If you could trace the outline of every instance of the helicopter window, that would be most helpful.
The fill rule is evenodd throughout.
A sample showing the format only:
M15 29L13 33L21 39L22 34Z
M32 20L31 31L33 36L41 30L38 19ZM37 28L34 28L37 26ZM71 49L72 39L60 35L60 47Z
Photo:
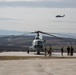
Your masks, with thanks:
M37 41L37 44L33 47L38 48L42 48L43 46L42 45L42 41Z
M38 41L38 45L42 45L42 41Z
M42 48L42 45L36 45L33 47L38 48Z

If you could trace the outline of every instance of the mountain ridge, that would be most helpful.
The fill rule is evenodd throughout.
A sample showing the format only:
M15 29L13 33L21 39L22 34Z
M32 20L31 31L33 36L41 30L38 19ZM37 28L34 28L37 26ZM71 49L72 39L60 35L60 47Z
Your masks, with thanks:
M25 33L26 32L19 31L7 30L0 29L0 35L21 35Z
M17 35L15 36L21 35L25 35L25 36L29 35L30 36L34 35L34 36L36 35L26 31L19 31L7 30L0 29L0 37L12 35ZM50 32L48 33L56 36L59 37L71 38L75 38L76 40L76 34L74 33L50 33ZM46 36L45 34L44 36Z

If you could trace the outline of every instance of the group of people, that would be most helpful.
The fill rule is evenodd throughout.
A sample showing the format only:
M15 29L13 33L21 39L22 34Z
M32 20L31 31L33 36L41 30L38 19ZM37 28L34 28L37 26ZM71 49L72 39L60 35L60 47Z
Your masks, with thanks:
M50 57L52 54L52 48L51 45L47 51L46 46L45 49L45 57L47 54L48 53Z
M67 56L73 56L74 49L71 45L71 47L69 46L68 45L67 49L66 53L67 51ZM47 51L47 48L45 46L45 57L47 54L48 53L50 57L52 54L52 47L50 45ZM63 46L61 49L61 54L63 57L64 50Z
M74 47L73 49L72 45L70 48L68 45L67 50L67 55L70 56L68 55L73 56ZM62 46L61 50L61 54L63 57L63 55L64 50Z

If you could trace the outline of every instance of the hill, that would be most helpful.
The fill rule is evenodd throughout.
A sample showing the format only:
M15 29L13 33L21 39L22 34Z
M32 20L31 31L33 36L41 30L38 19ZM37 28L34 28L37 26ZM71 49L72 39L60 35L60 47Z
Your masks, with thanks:
M32 44L32 42L34 38L34 36L30 36L20 35L8 35L10 36L6 36L0 37L0 51L4 51L2 50L7 51L26 51L28 48L29 50L29 48ZM45 37L43 37L45 41L46 39L46 45L47 47L51 45L52 46L54 51L59 51L62 46L64 46L65 50L67 47L69 43L71 47L72 45L76 50L76 45L75 47L76 43L76 39L70 38L62 38L63 40L52 37L44 36Z
M8 30L4 30L0 29L0 36L11 35L21 35L25 33L25 32L20 31L16 31Z

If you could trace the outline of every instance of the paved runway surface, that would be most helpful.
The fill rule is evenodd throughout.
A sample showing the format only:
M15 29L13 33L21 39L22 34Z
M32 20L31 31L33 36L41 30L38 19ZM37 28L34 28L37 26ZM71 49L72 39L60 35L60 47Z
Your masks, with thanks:
M2 60L4 61L0 60L0 75L76 75L76 59L43 59L35 58L35 59L21 60Z
M2 52L1 51L0 56L43 56L44 58L45 54L44 52L40 52L42 53L39 55L37 55L37 52L30 52L29 54L26 52ZM55 57L61 57L61 53L57 52L53 53L55 52L52 52L52 56ZM63 57L67 57L67 53L63 53ZM76 53L75 54L74 52L73 57L76 57ZM47 56L49 56L48 53Z
M26 56L24 57L29 56L37 56L36 58L27 59L23 60L0 60L0 75L76 75L76 54L75 52L73 57L72 55L72 58L67 58L67 54L65 53L64 52L64 56L60 56L62 55L59 53L52 53L52 57L59 57L61 58L50 59L44 58L46 59L40 58L37 57L39 56L44 57L45 57L43 52L42 54L41 52L41 55L38 55L34 52L30 52L28 55L27 52L2 52L1 54L0 52L0 56ZM66 57L62 59L61 57ZM49 57L48 54L47 57ZM70 57L69 55L68 57ZM75 58L73 58L74 56Z

